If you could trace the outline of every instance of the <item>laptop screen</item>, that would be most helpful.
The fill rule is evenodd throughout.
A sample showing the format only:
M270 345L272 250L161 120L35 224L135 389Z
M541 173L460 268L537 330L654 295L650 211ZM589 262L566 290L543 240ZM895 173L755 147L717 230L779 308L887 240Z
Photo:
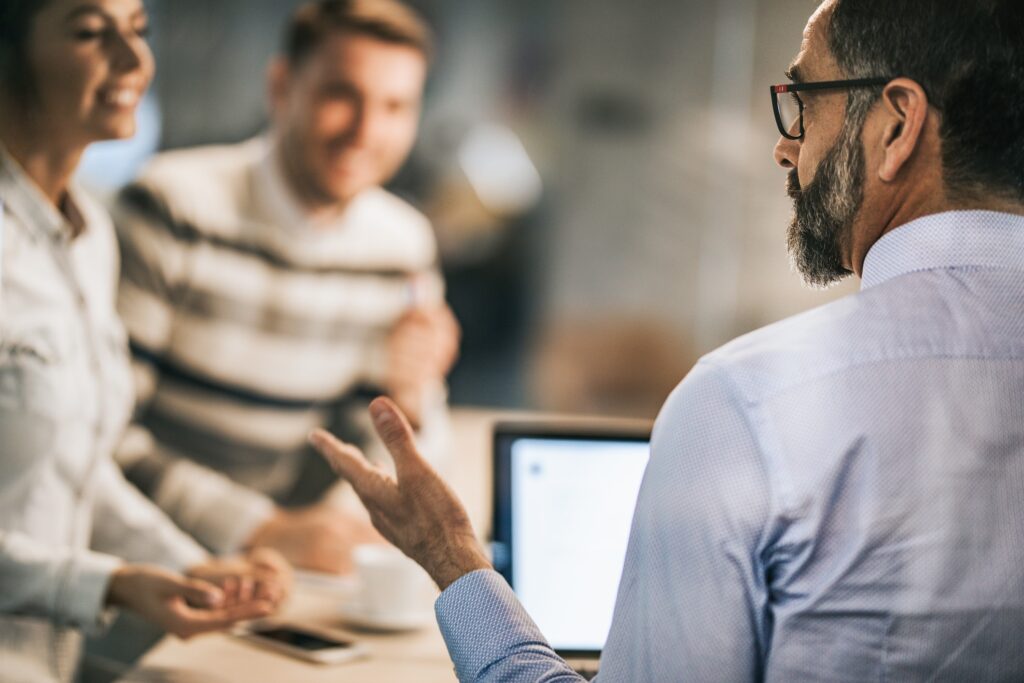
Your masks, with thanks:
M571 432L518 425L499 425L495 432L495 564L556 651L569 655L598 654L603 648L610 626L638 492L649 455L649 435Z

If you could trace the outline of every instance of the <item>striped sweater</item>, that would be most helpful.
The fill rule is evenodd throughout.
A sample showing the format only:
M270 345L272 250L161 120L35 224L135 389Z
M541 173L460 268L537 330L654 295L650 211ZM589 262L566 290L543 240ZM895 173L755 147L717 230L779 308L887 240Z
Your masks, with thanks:
M117 455L127 475L183 527L215 551L234 551L273 509L272 499L288 500L307 454L305 437L311 428L325 426L380 453L379 443L367 443L366 399L381 390L387 369L387 339L394 324L412 305L440 301L444 291L436 266L436 247L429 222L411 206L379 187L364 192L336 216L311 219L291 195L279 170L274 143L261 137L241 144L168 152L156 157L136 181L121 192L114 209L122 251L122 280L117 303L130 335L139 404L137 425ZM443 387L438 387L421 433L427 450L440 451L448 428Z

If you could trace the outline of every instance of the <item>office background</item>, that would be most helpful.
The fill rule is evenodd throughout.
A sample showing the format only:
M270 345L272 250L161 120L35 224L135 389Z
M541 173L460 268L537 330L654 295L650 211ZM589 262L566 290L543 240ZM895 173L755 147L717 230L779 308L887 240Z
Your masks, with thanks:
M464 329L464 351L450 381L453 403L653 416L662 400L701 354L737 335L855 290L853 280L827 292L806 290L790 270L784 242L791 207L784 190L785 173L773 164L772 149L777 136L766 86L784 80L782 72L800 45L800 29L816 3L806 0L413 0L437 31L438 53L428 87L419 144L392 187L430 215L436 227L452 305ZM264 72L295 0L148 0L158 72L138 138L128 143L106 143L91 152L82 174L100 190L112 190L152 150L245 139L263 129L266 119Z

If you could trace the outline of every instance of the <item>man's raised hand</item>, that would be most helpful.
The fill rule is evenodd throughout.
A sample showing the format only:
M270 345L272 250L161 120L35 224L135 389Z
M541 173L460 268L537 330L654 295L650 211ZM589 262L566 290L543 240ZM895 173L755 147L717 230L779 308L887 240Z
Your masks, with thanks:
M466 573L491 566L473 531L468 515L456 495L418 451L411 426L396 405L388 398L378 398L370 404L370 413L376 430L394 459L395 477L368 462L358 448L340 441L324 430L316 430L310 436L310 441L340 475L347 479L367 509L374 525L383 536L424 568L442 590Z

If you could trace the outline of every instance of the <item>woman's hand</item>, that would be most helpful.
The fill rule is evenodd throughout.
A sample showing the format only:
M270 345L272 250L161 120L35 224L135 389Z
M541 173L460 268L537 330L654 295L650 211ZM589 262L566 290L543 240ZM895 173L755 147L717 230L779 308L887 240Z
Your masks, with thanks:
M274 549L263 547L250 549L245 555L226 557L215 557L200 565L191 568L186 572L189 577L204 580L217 586L224 594L225 606L259 600L268 602L276 608L282 604L290 592L293 579L291 567L284 557Z
M223 591L214 585L199 579L190 578L156 567L145 565L125 565L113 573L108 587L107 604L131 610L148 621L181 638L186 639L202 633L226 629L238 622L267 616L275 609L271 602L256 598L227 605Z

